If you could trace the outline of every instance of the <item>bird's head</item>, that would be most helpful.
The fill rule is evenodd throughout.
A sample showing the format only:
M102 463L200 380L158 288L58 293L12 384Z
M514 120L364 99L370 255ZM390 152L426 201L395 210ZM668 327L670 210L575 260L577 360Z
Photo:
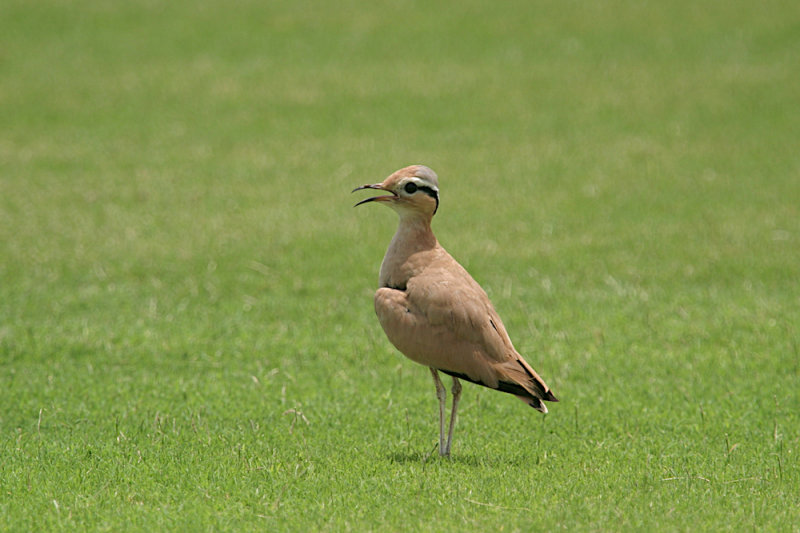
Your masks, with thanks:
M385 191L391 194L368 198L356 204L356 206L370 202L380 202L393 208L401 216L426 216L431 217L436 213L439 203L439 194L438 179L436 173L428 167L423 165L413 165L396 171L380 183L364 185L356 188L353 192L364 189L375 189Z

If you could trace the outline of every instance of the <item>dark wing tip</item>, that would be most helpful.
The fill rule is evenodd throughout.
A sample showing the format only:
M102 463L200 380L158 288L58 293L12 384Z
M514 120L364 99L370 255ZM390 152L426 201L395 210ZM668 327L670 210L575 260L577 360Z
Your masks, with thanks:
M554 395L551 391L547 390L546 393L545 397L543 399L546 401L555 402L559 402L560 400L556 397Z

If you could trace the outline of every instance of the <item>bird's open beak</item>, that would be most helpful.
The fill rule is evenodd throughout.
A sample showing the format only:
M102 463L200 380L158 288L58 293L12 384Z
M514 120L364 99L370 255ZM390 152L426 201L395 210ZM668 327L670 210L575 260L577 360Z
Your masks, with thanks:
M374 201L389 201L393 200L399 196L389 189L385 188L382 184L368 184L355 188L352 192L364 189L376 189L386 191L391 193L391 195L387 195L372 197L361 201L354 205L354 207L362 204Z

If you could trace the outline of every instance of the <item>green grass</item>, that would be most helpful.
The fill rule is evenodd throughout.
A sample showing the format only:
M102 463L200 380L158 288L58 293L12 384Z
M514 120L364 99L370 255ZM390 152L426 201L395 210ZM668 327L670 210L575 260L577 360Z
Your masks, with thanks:
M294 530L578 530L798 531L800 519L800 9L788 2L524 2L492 3L128 2L6 0L0 7L0 530ZM396 223L394 214L374 205L352 209L351 189L418 161L437 169L444 194L434 227L440 240L488 290L518 348L562 398L544 418L509 396L467 385L451 460L429 455L438 438L435 393L427 371L393 351L373 315L372 301L380 260Z

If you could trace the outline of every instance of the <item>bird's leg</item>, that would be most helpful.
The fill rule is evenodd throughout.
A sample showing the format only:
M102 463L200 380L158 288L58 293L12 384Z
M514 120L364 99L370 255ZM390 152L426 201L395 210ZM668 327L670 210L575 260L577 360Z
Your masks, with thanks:
M445 412L446 392L445 388L440 379L437 370L431 367L430 369L435 383L437 397L439 401L440 432L439 445L439 452L441 456L447 455L445 447L444 433L445 429Z
M453 377L453 384L451 390L453 396L448 435L445 452L445 455L449 455L451 450L452 440L457 413L457 409L460 398L462 387L457 377Z

